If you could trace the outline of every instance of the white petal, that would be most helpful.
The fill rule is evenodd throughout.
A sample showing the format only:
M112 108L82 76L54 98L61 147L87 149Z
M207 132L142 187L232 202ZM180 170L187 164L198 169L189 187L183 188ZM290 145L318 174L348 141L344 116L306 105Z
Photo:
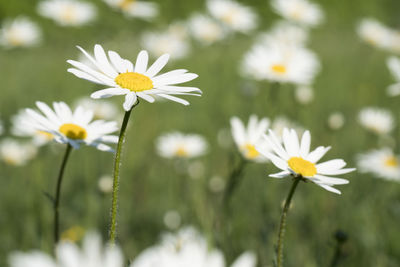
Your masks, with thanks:
M122 95L130 93L131 91L127 89L117 88L106 88L108 89L103 89L95 92L91 94L91 97L95 99L113 97L111 96L118 95Z
M318 147L313 151L309 153L306 159L307 160L311 162L315 163L321 159L330 149L332 147L325 147L322 146Z
M310 149L311 139L310 132L308 130L303 133L303 134L300 146L300 156L303 158L307 157L308 154Z
M137 92L137 96L138 96L143 99L151 103L152 103L156 100L151 96L142 92Z
M105 84L102 81L87 73L77 69L73 68L68 68L67 71L73 74L77 77L83 79L96 83L101 84Z
M275 178L283 178L288 176L292 173L288 171L283 171L278 173L272 174L271 174L268 176Z
M139 52L139 54L136 61L135 68L135 72L142 74L144 74L146 71L147 66L148 62L148 55L147 51L143 50Z
M184 105L188 105L191 104L187 101L183 99L173 96L165 94L158 94L158 96L163 97L172 101L174 101L180 103Z
M115 70L110 64L104 51L104 50L101 45L96 44L94 48L94 53L96 60L98 63L97 65L100 70L110 76L114 77L118 75L118 74Z
M333 185L338 184L348 184L349 182L348 180L340 178L330 177L325 176L321 175L315 175L314 177L310 178L310 180L314 179L314 178L319 180L320 182L321 183Z
M126 94L124 104L123 102L123 107L125 111L127 111L131 110L132 106L136 103L137 99L137 97L135 93L133 92L129 92L131 93Z
M331 171L335 171L345 167L346 163L344 160L340 159L334 159L316 165L317 171L319 173L325 173Z
M319 183L314 183L328 191L335 193L340 195L341 193L340 191L335 188L328 185L323 184Z
M169 59L169 55L167 54L163 54L165 55L160 56L151 66L146 72L145 75L151 78L159 73L159 72L167 63Z
M113 65L117 70L120 73L124 73L128 71L125 65L125 63L123 59L119 56L119 54L113 51L108 51L108 53L110 60Z

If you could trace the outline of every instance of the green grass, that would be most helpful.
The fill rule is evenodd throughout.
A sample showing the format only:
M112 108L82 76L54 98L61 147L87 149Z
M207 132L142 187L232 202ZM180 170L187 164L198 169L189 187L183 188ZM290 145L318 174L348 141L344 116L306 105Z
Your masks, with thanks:
M235 115L246 120L251 113L272 118L284 114L312 131L312 146L333 145L325 159L343 158L353 167L356 154L378 146L377 138L372 137L357 124L357 113L361 107L372 105L389 108L398 119L399 112L398 99L385 96L385 89L392 81L385 64L388 54L363 44L355 33L355 24L361 17L372 16L392 26L400 26L398 18L400 2L395 0L319 0L326 13L326 23L311 33L310 47L320 56L322 69L315 82L315 100L306 107L295 102L291 86L282 86L273 102L268 84L246 80L239 73L239 65L244 54L253 43L255 35L239 35L209 47L194 46L194 50L186 59L170 63L166 69L186 68L200 76L190 84L202 89L204 94L201 98L187 97L191 103L188 108L172 102L149 104L143 101L132 113L122 160L119 217L119 241L127 257L131 259L144 248L154 243L165 228L162 219L168 209L178 209L183 215L183 224L196 226L211 238L213 231L210 227L220 196L207 190L208 179L217 175L225 178L233 166L229 159L236 150L219 147L216 134L222 129L229 129L229 118ZM70 103L100 87L79 79L66 72L68 59L77 58L78 52L74 45L80 45L89 50L97 43L119 52L122 56L133 60L140 49L140 33L146 30L163 28L173 21L187 19L193 11L206 10L203 1L159 0L162 14L152 23L126 19L108 8L102 1L95 1L100 11L100 18L90 26L79 28L62 28L34 13L37 1L18 1L0 0L0 18L28 14L44 29L44 43L33 49L0 50L0 63L2 94L0 101L0 116L9 127L8 119L21 108L33 107L36 100L47 102L62 101ZM285 246L285 266L327 266L334 250L333 233L340 228L350 236L344 248L347 256L342 266L400 266L400 233L397 229L400 218L400 185L357 173L345 176L351 181L349 185L341 186L342 196L337 196L309 183L300 185L293 199L294 207L289 212ZM52 230L52 209L43 192L53 193L57 174L64 150L63 146L55 145L40 149L39 155L26 166L17 168L0 163L0 265L5 265L7 256L11 251L37 249L51 250ZM229 240L223 240L222 248L230 261L243 251L249 249L256 250L264 264L271 266L274 255L281 205L290 187L290 180L271 180L266 176L276 169L269 164L248 164L243 181L232 200L232 214L229 222L232 232ZM73 152L65 174L61 206L61 228L65 230L75 225L98 230L106 238L111 197L98 192L97 182L100 175L112 173L113 156L87 147ZM210 144L210 153L199 160L205 164L205 175L196 181L176 174L173 162L159 158L155 153L154 141L160 134L174 130L203 134ZM251 0L244 2L255 8L260 16L259 30L267 30L279 17L272 13L267 1ZM345 127L338 131L330 131L325 120L332 111L342 111L346 117ZM189 195L194 198L188 203L181 203L180 181L184 178L188 179ZM260 91L255 97L242 94L242 86L253 86ZM112 101L122 107L122 98L114 97ZM400 133L396 127L393 137L398 140Z

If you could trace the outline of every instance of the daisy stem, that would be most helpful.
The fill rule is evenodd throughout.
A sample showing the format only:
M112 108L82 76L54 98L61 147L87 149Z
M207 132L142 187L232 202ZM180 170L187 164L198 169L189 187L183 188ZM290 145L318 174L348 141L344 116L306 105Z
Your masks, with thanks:
M55 198L54 199L54 243L57 244L59 240L59 207L61 192L61 186L64 172L66 164L70 154L72 147L70 144L67 144L66 150L63 158L58 177L57 181Z
M111 224L109 233L110 243L115 245L116 234L117 216L118 200L119 178L120 167L121 155L123 144L125 140L126 130L130 116L131 112L132 112L133 108L139 104L139 100L135 103L130 110L125 112L119 136L115 158L114 163L113 186L112 198L111 217Z
M283 258L283 247L284 237L286 222L286 217L290 206L291 200L294 194L296 188L301 179L300 177L294 177L294 180L288 195L285 202L281 217L279 228L278 240L277 249L277 267L281 267L282 266Z
M228 181L228 183L224 192L223 199L223 207L226 211L229 207L229 203L232 196L239 183L240 183L244 168L246 164L246 161L242 158L241 157L239 164L234 168L230 174Z

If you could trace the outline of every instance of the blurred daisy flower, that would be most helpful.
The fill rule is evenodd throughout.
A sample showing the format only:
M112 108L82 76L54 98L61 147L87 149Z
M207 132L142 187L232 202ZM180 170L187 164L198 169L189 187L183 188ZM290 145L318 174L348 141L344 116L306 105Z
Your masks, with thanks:
M286 49L280 45L274 44L269 45L263 44L255 44L245 56L243 61L242 68L243 73L257 80L268 80L273 82L292 83L300 85L311 84L320 67L319 61L316 55L311 51L302 47L298 47L290 49Z
M190 32L194 39L205 45L209 45L226 37L226 32L216 21L209 17L205 15L199 14L195 14L188 20L188 25Z
M93 117L93 112L89 110L86 110L81 107L77 107L74 112L63 102L54 102L53 104L54 112L49 106L42 102L35 102L41 113L30 109L25 109L31 118L32 123L36 124L35 128L40 131L44 131L53 135L56 142L66 144L70 144L73 148L78 149L82 143L83 144L96 147L98 150L113 152L113 149L107 145L103 144L103 142L114 143L118 143L118 137L110 134L118 130L117 123L113 121L108 122L101 120L92 121Z
M137 101L137 96L151 103L155 101L154 96L158 96L170 100L189 106L189 102L173 95L201 95L201 90L194 87L175 86L179 84L195 79L199 76L193 73L189 73L184 69L177 69L157 76L160 71L167 63L169 59L169 55L165 54L160 57L148 68L148 53L145 51L141 51L138 56L135 65L128 60L121 58L115 51L108 51L109 60L103 48L99 45L95 45L93 57L80 47L78 47L97 68L93 69L75 60L66 61L76 68L69 68L68 71L80 78L84 79L107 86L108 88L94 92L91 96L94 99L110 97L116 95L125 95L125 101L123 105L124 110L128 112Z
M296 131L293 129L284 129L282 138L283 140L283 146L273 131L269 130L269 135L264 135L265 140L273 150L273 153L261 147L256 147L259 152L269 159L277 167L283 171L270 175L270 177L279 178L283 178L289 176L300 178L304 181L310 181L327 190L334 193L341 194L341 192L332 186L336 185L347 184L348 180L329 176L334 175L339 175L351 172L355 170L354 168L344 168L346 164L342 159L335 159L317 164L317 163L326 153L331 148L320 146L310 152L311 137L309 131L305 131L300 142Z
M29 18L22 16L12 19L7 19L4 21L0 31L0 44L6 48L21 47L28 47L37 45L41 40L41 30L36 23L32 22Z
M281 136L283 135L283 130L286 128L290 128L295 129L296 133L299 135L300 135L305 131L303 127L298 124L298 123L291 120L284 116L277 116L273 121L271 127L271 128L280 140L281 140Z
M211 15L220 21L225 26L231 30L238 31L243 33L247 33L257 27L257 16L255 12L250 8L243 5L238 2L231 0L207 0L207 7Z
M110 175L104 175L100 177L98 181L98 186L99 190L103 193L111 193L113 188L113 177Z
M53 140L54 136L53 134L43 131L37 130L36 123L32 120L31 116L27 113L25 109L19 111L16 115L12 116L11 120L12 124L11 133L16 136L23 137L28 137L33 139L33 143L38 146L44 145Z
M155 266L159 267L180 266L203 267L224 267L226 266L223 254L218 249L210 249L207 244L207 241L193 228L187 227L180 230L175 234L165 234L160 244L156 245L145 250L133 261L131 267L142 267ZM233 264L232 267L256 267L256 259L254 254L250 252L246 252L239 257Z
M392 131L394 127L394 119L392 115L388 110L380 108L372 107L368 107L362 109L359 113L358 119L361 125L365 128L377 134L385 135Z
M330 114L328 118L328 125L331 129L336 130L342 128L345 122L345 118L343 114L339 112L335 112L331 114Z
M185 134L178 132L173 132L160 136L156 141L156 148L159 155L166 158L191 158L198 157L203 155L207 152L208 144L202 136L195 134Z
M357 160L357 164L360 171L365 173L368 172L378 176L379 177L384 179L391 180L400 181L400 162L398 156L394 155L393 151L389 148L381 148L383 149L369 151L368 153L358 155Z
M303 85L299 85L301 86L297 86L295 90L295 99L296 99L298 103L306 105L313 101L314 97L314 89L309 86Z
M19 142L13 139L7 138L0 141L0 157L6 164L14 166L22 166L26 164L30 160L36 156L37 152L37 147L32 144L28 142Z
M387 91L386 91L389 96L396 96L400 95L400 59L396 57L393 56L387 59L387 65L389 70L396 82L388 87L387 86Z
M363 18L359 23L356 30L361 39L373 46L378 48L397 53L400 52L400 32L392 29L384 25L380 22L375 19L371 18Z
M9 263L10 267L60 267L58 266L67 267L125 267L122 253L118 246L107 246L103 247L100 236L94 233L87 233L83 239L82 248L80 248L74 243L67 241L62 241L56 245L56 260L44 253L36 251L30 252L13 252L9 257Z
M320 6L314 3L310 2L306 0L274 0L271 2L274 10L280 15L284 18L290 21L306 26L313 27L318 25L323 21L324 15Z
M189 54L190 50L190 46L188 40L187 31L186 26L182 25L182 23L174 23L165 30L158 32L147 32L142 35L141 40L142 46L150 52L154 56L159 57L164 54L168 54L172 55L171 59L179 59L183 58Z
M146 1L128 0L103 0L111 7L120 10L122 13L128 17L135 17L148 20L153 18L158 15L158 5L154 3Z
M96 16L97 12L93 4L76 0L45 0L38 3L38 13L43 16L49 18L53 20L58 24L62 26L80 26L88 23L92 21Z
M100 120L111 120L116 118L122 115L119 111L115 104L109 101L105 100L94 100L88 97L85 97L78 99L75 104L76 107L79 106L83 107L84 109L91 110L93 113L93 119Z
M268 159L261 154L256 150L255 146L261 146L268 151L268 146L262 137L268 129L270 122L268 118L263 118L259 120L256 115L251 115L248 123L247 128L245 126L239 118L235 117L231 118L231 129L232 135L236 145L244 158L251 161L259 162L259 163L268 161Z
M259 42L267 44L276 43L280 46L284 46L290 48L301 46L305 46L308 39L308 30L297 25L295 25L286 21L281 21L276 23L270 31L260 34L259 38Z

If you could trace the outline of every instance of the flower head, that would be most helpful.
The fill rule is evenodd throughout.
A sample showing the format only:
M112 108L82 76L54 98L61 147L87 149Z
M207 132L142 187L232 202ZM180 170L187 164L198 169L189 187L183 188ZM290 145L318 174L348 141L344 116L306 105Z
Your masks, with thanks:
M161 136L157 139L156 144L157 151L160 156L167 158L192 158L200 156L205 154L207 150L207 143L202 136L195 134L184 134L177 132L173 132Z
M122 13L128 17L135 17L148 20L153 18L158 15L158 8L157 4L150 2L146 1L128 0L104 0L107 4L113 8L120 10Z
M93 57L80 47L78 47L97 68L93 69L77 61L71 60L66 61L75 67L67 70L80 78L84 79L107 86L108 88L94 92L91 97L96 99L110 97L116 95L125 95L125 100L123 107L128 112L137 101L137 96L151 103L155 101L154 96L157 96L188 105L189 102L173 95L200 95L202 91L197 88L191 87L175 86L179 84L198 78L198 74L189 73L184 69L178 69L159 75L157 75L168 62L169 55L165 54L160 57L148 68L148 53L145 51L141 51L138 56L135 65L128 60L121 58L115 51L108 51L108 58L103 48L99 45L95 45Z
M268 149L268 146L262 137L265 133L269 126L270 122L268 118L263 118L259 120L256 115L251 115L248 123L247 128L245 126L239 118L235 117L231 118L231 127L232 135L236 145L241 153L245 159L257 162L265 162L269 160L258 152L255 147L257 146L261 146L265 149Z
M205 45L208 45L220 40L221 40L226 36L226 32L222 26L214 20L208 16L200 14L195 14L189 19L188 23L189 29L192 36L201 43Z
M344 168L346 164L342 159L335 159L316 164L326 153L331 148L321 146L310 152L311 135L309 131L305 131L300 142L295 130L291 129L289 130L285 128L283 132L283 146L276 136L273 131L269 130L269 135L264 135L264 138L273 151L272 153L260 147L256 147L262 155L270 159L275 166L282 170L281 172L269 175L270 177L281 178L288 176L292 176L303 179L306 181L310 181L329 191L340 194L340 191L333 187L334 185L347 184L349 181L341 178L330 177L330 175L339 175L351 172L355 170L354 168Z
M80 106L84 108L84 109L91 110L93 113L94 119L105 120L110 120L115 119L122 115L119 110L114 103L111 102L106 100L94 100L88 97L85 97L78 99L75 104L76 106Z
M272 43L276 43L280 46L284 46L290 48L299 46L304 47L308 39L308 30L299 26L286 21L281 21L276 23L270 31L261 34L259 38L260 43L268 45Z
M242 67L244 73L257 80L267 80L275 82L292 83L299 85L311 84L315 76L319 69L319 61L316 55L311 51L303 47L287 47L279 45L279 43L272 43L268 45L260 43L253 46L249 52L245 56Z
M86 24L94 19L96 15L96 10L94 6L88 2L84 2L76 0L43 0L38 5L38 10L39 14L45 17L49 18L53 20L58 24L62 26L78 26Z
M26 110L35 126L36 130L47 132L53 135L56 142L68 144L77 149L82 144L93 146L100 150L113 152L112 148L102 142L117 143L118 137L110 134L118 130L117 123L113 121L109 122L101 120L92 121L93 115L93 111L86 110L81 107L77 107L74 112L63 102L54 102L53 104L54 112L49 106L42 102L35 102L41 113L28 108Z
M389 96L396 96L400 95L400 59L397 57L391 56L393 57L388 58L387 61L387 66L389 70L396 82L388 87L387 86L387 91L386 91Z
M13 139L7 138L1 141L0 146L0 158L7 164L15 166L21 166L26 164L31 159L36 156L37 152L37 147L32 144L28 142L19 142Z
M272 6L277 13L286 19L303 25L312 27L320 24L323 19L323 13L320 6L307 0L272 0Z
M392 115L388 110L379 108L372 107L368 107L362 109L359 113L359 121L362 126L367 129L377 134L384 135L389 133L394 127L394 119Z
M252 9L232 0L207 0L207 7L211 15L220 21L225 26L229 29L235 31L246 33L256 28L257 24L257 17L255 13Z
M0 33L0 44L7 48L20 47L27 47L36 45L40 42L41 38L41 31L37 24L33 22L27 17L20 16L13 20L9 19L5 20L1 28Z
M389 180L400 181L400 160L398 156L394 154L390 148L383 148L378 150L373 150L363 154L358 155L357 159L357 163L358 167L361 172L368 172L378 176L378 177Z

